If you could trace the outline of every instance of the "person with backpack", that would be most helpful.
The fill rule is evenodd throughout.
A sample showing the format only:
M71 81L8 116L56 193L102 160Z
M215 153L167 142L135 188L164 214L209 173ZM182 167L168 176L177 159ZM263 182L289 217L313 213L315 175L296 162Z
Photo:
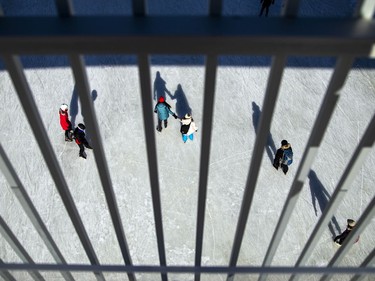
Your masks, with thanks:
M164 121L164 128L167 128L169 115L171 115L176 119L178 118L176 114L171 110L171 106L166 102L164 97L161 96L159 99L157 104L155 105L154 112L157 113L158 117L158 124L156 128L160 133L162 130L162 121Z
M281 146L277 151L275 156L273 165L277 170L281 166L282 169L285 175L288 171L288 166L292 164L293 160L293 152L291 146L291 144L287 142L289 141L283 140L282 139Z
M197 132L198 128L195 123L191 115L189 114L185 114L184 118L180 119L181 125L180 131L182 135L182 139L185 144L188 138L192 141L193 141L194 136L194 132Z
M345 230L341 234L337 236L333 239L336 245L341 246L353 228L355 227L356 223L353 219L347 219L347 226ZM359 238L359 236L358 236L355 242L354 243L358 242Z

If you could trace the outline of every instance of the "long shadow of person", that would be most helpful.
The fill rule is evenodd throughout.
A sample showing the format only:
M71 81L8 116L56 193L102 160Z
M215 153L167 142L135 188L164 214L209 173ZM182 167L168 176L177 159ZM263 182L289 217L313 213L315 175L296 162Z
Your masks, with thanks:
M311 193L313 205L316 217L317 215L317 208L316 201L318 202L321 212L323 213L327 205L329 200L331 197L327 190L324 187L313 170L310 170L308 177L309 179ZM339 224L336 219L334 215L328 225L330 231L332 235L332 237L336 237L334 226L338 232L341 232Z
M70 109L71 123L74 130L75 126L75 123L76 117L78 114L78 98L79 100L77 89L75 84L74 86L70 103Z
M268 135L267 142L265 146L266 151L270 160L271 160L271 163L273 163L275 154L277 149L276 150L275 144L273 140L272 135L270 132ZM257 133L259 123L261 114L261 111L258 105L254 102L252 102L252 107L253 113L252 117L253 121L253 125L256 133Z
M181 84L178 84L176 91L175 91L174 95L173 95L169 93L168 94L172 100L176 99L176 114L181 118L185 116L185 114L192 114L192 111L190 107L185 94L182 88Z
M159 71L157 71L155 80L154 81L154 92L153 90L154 95L153 97L155 101L158 101L160 97L163 97L166 101L166 95L165 93L171 94L169 90L166 87L166 82L162 79Z
M94 103L98 96L98 94L96 90L92 90L91 95L92 102ZM86 124L85 117L85 113L83 109L83 108L82 106L82 111L83 123ZM89 132L86 132L86 139L90 142L91 142L91 138Z

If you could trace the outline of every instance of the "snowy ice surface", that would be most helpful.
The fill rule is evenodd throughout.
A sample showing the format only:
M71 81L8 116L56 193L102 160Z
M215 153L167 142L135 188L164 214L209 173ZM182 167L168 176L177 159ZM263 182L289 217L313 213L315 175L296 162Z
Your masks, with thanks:
M269 58L248 57L244 58L224 58L218 70L215 100L202 261L202 265L227 265L229 259L255 139L269 72ZM91 89L97 92L94 104L120 214L134 264L139 265L158 265L158 257L145 143L138 70L135 64L116 64L117 57L102 57L102 63L88 65L87 70ZM320 58L310 59L317 64L300 63L294 58L298 62L285 69L269 137L264 154L253 202L239 258L238 265L261 265L311 131L333 70L326 61ZM173 100L167 94L167 100L180 115L189 107L199 128L194 140L183 144L179 131L179 122L170 117L168 128L156 134L159 175L167 265L194 265L196 216L201 144L204 74L203 58L183 57L185 63L154 63L151 68L152 86L158 70L166 83L167 89L174 95L180 83L186 102L181 96ZM66 142L58 120L58 107L62 102L70 105L70 118L76 125L83 120L80 103L74 90L74 80L71 69L65 66L49 67L53 59L40 57L25 59L25 72L47 132L91 241L101 264L124 264L109 214L92 151L87 151L87 160L78 157L78 145ZM339 101L287 229L272 264L293 266L319 218L375 111L375 69L358 67L352 69L341 92ZM1 143L24 186L68 263L89 263L49 173L7 72L2 68L0 72L1 111L0 134ZM374 195L374 180L375 152L373 148L370 154L307 264L325 266L337 250L331 238L344 229L347 218L357 219ZM23 211L4 176L0 173L0 214L16 235L36 263L51 263L55 262ZM373 220L344 260L343 265L358 266L375 246L375 226ZM301 1L301 14L306 16L349 15L353 8L352 1L322 1L319 9L305 1ZM157 14L181 13L202 14L207 4L203 1L187 1L186 7L171 0L148 4L150 13ZM282 139L286 139L293 145L294 161L287 176L272 167L271 160ZM8 14L54 14L52 6L33 11L37 1L20 1L2 4ZM251 16L259 11L259 1L224 1L224 14L242 14L246 8ZM5 262L21 262L4 238L0 236L0 258ZM116 1L106 13L114 13L122 9L129 12L130 1ZM140 280L160 280L160 274L137 274ZM171 274L169 280L193 280L193 275ZM92 273L73 273L78 280L95 280ZM105 273L108 280L126 280L126 274ZM73 1L77 6L77 13L85 14L87 1ZM42 273L47 280L62 280L60 273ZM225 280L225 275L203 275L202 280ZM280 1L276 1L276 5L271 7L270 16L276 16L280 11ZM255 275L237 275L235 280L257 280ZM27 273L14 272L14 276L22 280L32 279ZM92 1L93 12L102 11L101 1ZM272 276L268 280L283 280L288 276ZM337 276L332 280L348 280L349 276ZM317 280L317 276L310 275L303 280ZM65 58L53 58L65 62Z

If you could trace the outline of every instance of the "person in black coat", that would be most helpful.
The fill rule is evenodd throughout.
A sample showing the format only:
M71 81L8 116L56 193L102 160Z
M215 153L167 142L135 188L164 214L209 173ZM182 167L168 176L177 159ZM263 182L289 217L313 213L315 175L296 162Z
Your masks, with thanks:
M334 238L334 242L338 245L341 246L344 241L350 233L353 228L355 227L356 223L353 219L347 219L347 226L345 230L339 235ZM355 241L356 243L359 239L359 236L356 241Z
M269 8L271 4L274 4L274 0L260 0L260 3L262 3L261 11L260 12L259 17L262 16L264 10L266 10L265 14L266 18L268 16Z
M287 142L289 141L283 140L282 139L281 146L277 151L275 156L273 165L277 170L281 166L282 169L285 175L288 171L288 167L293 161L293 152L291 146L291 144Z
M74 133L75 141L79 147L80 149L79 153L79 157L86 159L86 155L84 151L85 151L85 147L89 149L93 149L89 144L85 136L85 125L81 123L80 122L76 128L75 127Z

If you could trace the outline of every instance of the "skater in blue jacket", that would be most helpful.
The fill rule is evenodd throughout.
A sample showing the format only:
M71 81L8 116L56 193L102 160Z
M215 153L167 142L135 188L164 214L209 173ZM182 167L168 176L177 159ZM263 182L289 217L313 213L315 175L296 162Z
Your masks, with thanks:
M165 101L164 97L160 97L154 109L154 112L157 113L158 117L158 124L156 128L160 133L162 130L162 121L164 121L164 127L167 128L168 121L169 115L171 115L176 119L177 119L177 115L170 109L172 107Z

